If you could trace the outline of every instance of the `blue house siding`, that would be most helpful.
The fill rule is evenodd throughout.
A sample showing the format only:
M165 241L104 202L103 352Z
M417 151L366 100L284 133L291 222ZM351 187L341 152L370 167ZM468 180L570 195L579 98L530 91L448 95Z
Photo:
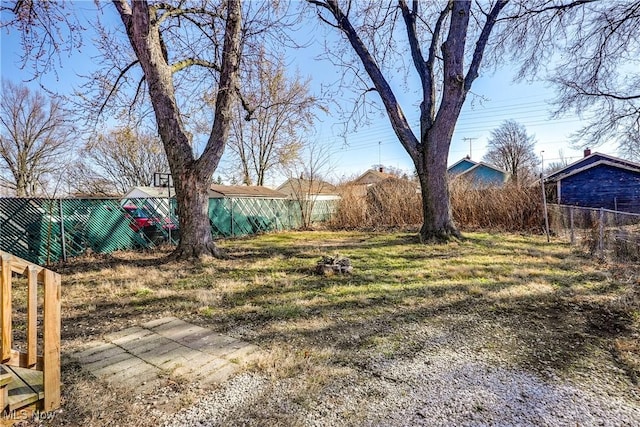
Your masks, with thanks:
M560 203L564 204L598 208L602 207L608 209L640 213L640 171L632 171L605 164L601 164L564 178L560 179ZM580 167L586 167L583 162Z
M447 172L451 178L456 178L463 179L478 187L495 186L501 186L506 182L508 177L506 173L490 165L481 162L479 163L467 158L464 158L448 168Z
M482 165L478 165L477 167L464 174L464 178L470 180L476 184L491 185L501 185L505 182L506 178L505 174L495 169Z

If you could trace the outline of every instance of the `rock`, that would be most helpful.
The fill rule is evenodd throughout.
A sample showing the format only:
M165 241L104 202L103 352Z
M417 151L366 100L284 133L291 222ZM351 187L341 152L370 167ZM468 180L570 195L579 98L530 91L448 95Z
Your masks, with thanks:
M352 274L353 270L350 259L342 257L333 257L323 256L321 260L317 262L316 269L316 273L321 275L328 276L335 274Z

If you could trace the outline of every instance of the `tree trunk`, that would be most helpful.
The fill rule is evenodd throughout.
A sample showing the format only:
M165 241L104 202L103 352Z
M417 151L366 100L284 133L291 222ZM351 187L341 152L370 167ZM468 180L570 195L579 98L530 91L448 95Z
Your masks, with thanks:
M177 211L180 221L180 240L178 246L170 257L174 259L183 259L200 258L207 255L221 258L222 254L213 241L208 211L209 205L209 180L204 181L198 178L192 170L186 168L174 172L174 182L177 201Z
M461 238L461 234L453 222L448 186L447 165L448 146L450 145L450 137L447 141L446 136L440 137L433 132L428 132L422 145L424 151L421 158L415 164L421 188L423 221L419 236L422 243L437 242L444 242L453 238Z

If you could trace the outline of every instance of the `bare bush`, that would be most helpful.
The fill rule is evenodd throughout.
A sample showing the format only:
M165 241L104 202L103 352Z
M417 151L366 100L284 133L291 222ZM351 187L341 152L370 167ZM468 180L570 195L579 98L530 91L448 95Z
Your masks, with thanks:
M393 178L389 178L381 182L368 188L366 197L367 215L368 222L373 226L379 225L387 227L403 227L417 225L421 224L422 220L421 199L418 186L413 182L405 180Z
M508 185L504 187L476 188L462 180L457 180L450 183L450 189L454 221L464 230L494 230L514 232L540 232L543 228L544 220L541 194L538 187L521 187L514 185Z
M336 229L359 229L365 225L367 208L366 201L362 194L361 186L345 185L339 188L341 198L337 205L336 210L329 223L330 227Z
M331 227L339 229L351 229L404 228L418 225L422 222L421 200L417 184L407 180L394 178L389 178L381 182L367 187L362 186L346 185L341 188L341 199L331 222Z
M538 187L528 188L511 185L499 188L478 188L462 180L456 180L450 184L453 218L462 230L492 230L514 232L541 232L544 224L542 198ZM342 198L332 219L331 226L338 229L404 228L420 224L422 214L421 210L420 195L416 190L416 185L406 180L390 179L370 187L346 186L342 188L341 194Z

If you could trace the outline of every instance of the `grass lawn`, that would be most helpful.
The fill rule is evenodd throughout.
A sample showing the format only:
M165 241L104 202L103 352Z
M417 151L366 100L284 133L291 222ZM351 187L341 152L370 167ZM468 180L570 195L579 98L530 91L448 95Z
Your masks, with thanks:
M442 245L421 246L413 233L320 232L278 233L221 242L230 259L197 263L162 263L164 253L123 253L79 259L57 270L63 274L63 355L104 334L168 315L252 342L264 349L264 355L251 369L277 381L289 380L298 405L309 405L346 370L368 370L373 361L405 359L437 341L435 335L424 333L423 325L433 326L447 339L453 337L469 351L480 353L500 364L546 376L581 379L599 372L624 393L627 387L636 387L640 370L638 274L631 266L610 265L581 255L562 242L547 243L543 237L502 234L469 233L463 241ZM65 407L55 424L108 425L127 419L124 425L144 425L155 397L135 397L108 387L80 372L77 365L65 356L63 370ZM353 275L324 277L314 274L315 263L324 255L350 257L354 270ZM177 406L190 404L199 393L169 375L167 381L180 398ZM259 408L251 418L272 425L278 409Z

